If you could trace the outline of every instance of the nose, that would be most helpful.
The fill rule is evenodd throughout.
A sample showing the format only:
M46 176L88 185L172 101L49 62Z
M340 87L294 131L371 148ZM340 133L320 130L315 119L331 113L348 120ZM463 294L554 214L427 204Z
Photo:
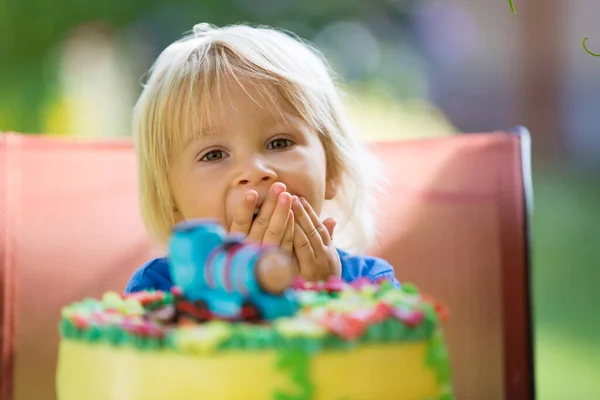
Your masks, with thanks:
M240 172L236 180L237 185L242 186L250 186L274 182L277 180L277 175L274 169L261 157L253 157L241 165Z

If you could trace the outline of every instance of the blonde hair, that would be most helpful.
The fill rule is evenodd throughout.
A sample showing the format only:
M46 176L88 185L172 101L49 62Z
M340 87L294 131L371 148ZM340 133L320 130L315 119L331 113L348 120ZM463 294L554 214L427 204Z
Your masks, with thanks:
M167 47L159 56L150 70L148 80L134 109L133 128L138 164L140 198L142 217L150 234L163 243L167 241L175 221L175 207L168 180L168 173L172 156L191 136L203 131L195 123L210 121L214 90L219 91L224 79L232 78L239 83L240 79L275 90L285 101L287 107L299 118L319 133L326 155L328 177L335 177L339 183L337 195L326 207L324 214L336 217L338 222L334 236L337 246L348 250L361 251L371 245L373 238L372 189L376 188L377 164L351 129L330 66L318 50L290 33L263 26L236 25L218 28L208 24L197 24L191 33Z

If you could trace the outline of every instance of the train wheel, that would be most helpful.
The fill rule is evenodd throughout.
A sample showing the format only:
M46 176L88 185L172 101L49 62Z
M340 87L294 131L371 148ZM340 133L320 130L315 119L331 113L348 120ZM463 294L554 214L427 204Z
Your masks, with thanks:
M198 300L194 302L193 303L196 309L195 310L194 316L197 320L201 322L205 322L210 320L213 319L212 313L208 306L206 302L202 300Z
M183 315L182 317L181 315L178 321L178 326L183 326L181 327L197 325L198 323L198 321L194 318L187 315Z
M242 304L241 311L241 316L242 320L250 322L258 322L262 321L262 317L260 312L258 308L252 303L247 301Z
M179 322L181 325L184 321L186 322L193 321L197 323L205 322L212 319L212 314L206 302L200 300L193 302L183 300L176 302L176 306Z

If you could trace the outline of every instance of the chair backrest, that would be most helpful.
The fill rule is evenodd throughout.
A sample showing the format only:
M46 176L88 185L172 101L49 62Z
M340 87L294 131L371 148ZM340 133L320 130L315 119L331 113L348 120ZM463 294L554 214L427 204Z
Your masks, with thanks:
M445 302L453 314L444 325L452 362L456 399L533 399L533 368L529 301L527 221L528 163L523 161L528 134L500 133L472 134L432 139L373 144L373 149L388 169L391 193L382 199L378 221L381 237L372 253L388 259L395 267L398 279L411 282ZM0 400L53 399L58 338L57 324L61 307L73 301L101 295L105 290L122 290L134 269L154 255L139 216L133 148L129 141L95 141L12 134L0 135L0 329L2 336L0 367Z
M380 220L381 238L372 252L387 259L394 265L399 279L413 282L422 290L442 299L450 308L452 315L445 325L445 334L449 345L457 399L534 399L532 332L529 271L529 222L532 205L529 134L525 128L518 127L510 132L462 135L446 138L379 144L373 148L387 167L391 183L390 195L382 199Z

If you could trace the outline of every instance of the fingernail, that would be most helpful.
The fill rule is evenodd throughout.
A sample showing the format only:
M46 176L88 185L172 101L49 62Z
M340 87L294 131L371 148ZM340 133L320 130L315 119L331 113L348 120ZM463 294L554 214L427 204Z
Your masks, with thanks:
M289 203L289 196L288 196L283 193L281 193L278 198L279 205L280 204L284 204L284 205Z
M295 205L300 206L301 206L300 201L298 197L294 195L293 197L293 201Z
M272 187L272 192L276 195L278 195L285 191L286 188L284 184L282 183L274 183Z
M254 199L254 194L251 192L247 192L244 197L246 201L250 201Z
M307 200L303 197L300 197L300 200L303 205L307 206L308 204Z

